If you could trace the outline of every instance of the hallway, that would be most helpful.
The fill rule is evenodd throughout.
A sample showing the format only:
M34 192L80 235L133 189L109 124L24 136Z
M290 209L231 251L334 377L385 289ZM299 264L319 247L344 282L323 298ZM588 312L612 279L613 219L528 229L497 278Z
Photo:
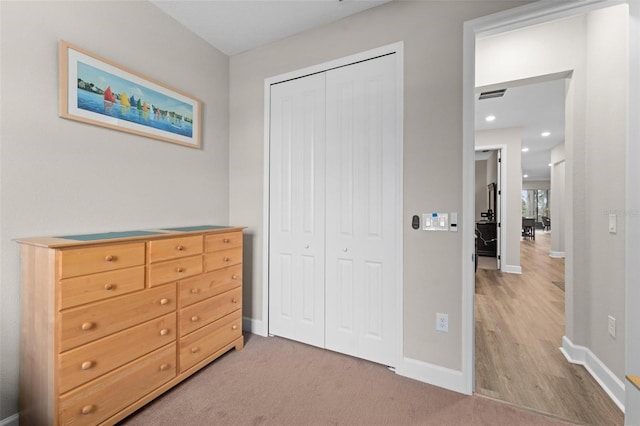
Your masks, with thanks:
M565 329L564 312L564 259L549 258L550 233L538 232L535 241L521 241L521 253L522 275L503 273L497 270L479 269L476 274L475 327L476 356L475 393L548 414L574 423L597 425L623 425L623 414L594 380L584 367L570 364L559 350Z

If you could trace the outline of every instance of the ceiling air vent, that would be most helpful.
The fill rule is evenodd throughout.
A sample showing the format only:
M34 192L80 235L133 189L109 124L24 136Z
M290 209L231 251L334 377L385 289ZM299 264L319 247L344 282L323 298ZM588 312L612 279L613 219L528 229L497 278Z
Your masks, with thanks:
M482 92L479 97L479 100L494 98L505 96L504 95L507 89L501 89L499 90L490 91L486 92Z

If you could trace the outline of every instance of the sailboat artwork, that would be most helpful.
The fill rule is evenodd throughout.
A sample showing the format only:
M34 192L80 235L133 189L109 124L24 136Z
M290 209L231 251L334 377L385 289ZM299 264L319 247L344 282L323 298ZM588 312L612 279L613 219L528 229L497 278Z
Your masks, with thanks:
M65 42L61 42L60 49L61 63L67 63L68 69L61 84L67 88L64 92L68 97L61 104L61 116L103 126L190 146L200 147L200 125L199 120L200 102L195 99L114 65L86 52L71 46Z

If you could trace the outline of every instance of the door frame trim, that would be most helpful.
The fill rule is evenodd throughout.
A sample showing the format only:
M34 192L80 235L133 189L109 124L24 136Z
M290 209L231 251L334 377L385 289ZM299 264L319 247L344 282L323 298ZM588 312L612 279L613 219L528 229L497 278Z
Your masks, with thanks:
M474 166L475 140L475 43L477 37L494 35L543 23L554 21L599 9L621 4L627 4L626 0L585 0L573 2L536 2L465 22L463 34L463 182L463 202L462 229L473 229L475 196L474 191L475 170ZM475 300L475 284L473 256L474 245L473 234L463 235L462 266L462 389L455 389L470 395L473 394L475 373L474 365L475 359L474 304Z
M264 79L264 152L263 197L263 236L262 247L264 255L262 261L262 333L256 333L265 336L269 335L269 247L270 237L269 233L270 213L270 124L271 86L278 83L337 68L391 54L396 54L396 83L398 88L397 92L396 129L398 168L396 187L396 199L397 235L395 251L398 255L396 269L396 290L397 296L396 313L396 323L397 331L394 337L394 346L396 350L396 366L403 360L403 338L404 334L403 317L403 207L403 186L404 169L403 165L404 69L404 42L401 41L387 45L326 62Z

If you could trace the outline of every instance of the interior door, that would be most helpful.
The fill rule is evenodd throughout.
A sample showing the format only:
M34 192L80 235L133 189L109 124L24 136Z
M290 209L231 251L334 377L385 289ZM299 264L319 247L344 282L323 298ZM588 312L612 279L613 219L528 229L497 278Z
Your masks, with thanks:
M326 192L326 329L326 348L387 365L395 364L397 301L398 236L397 193L400 164L397 146L396 119L397 98L394 54L328 71L326 79L327 105Z
M325 73L271 85L270 174L270 190L269 327L269 333L324 348L325 306L324 294L325 288L324 266L325 246L324 208L325 198Z

